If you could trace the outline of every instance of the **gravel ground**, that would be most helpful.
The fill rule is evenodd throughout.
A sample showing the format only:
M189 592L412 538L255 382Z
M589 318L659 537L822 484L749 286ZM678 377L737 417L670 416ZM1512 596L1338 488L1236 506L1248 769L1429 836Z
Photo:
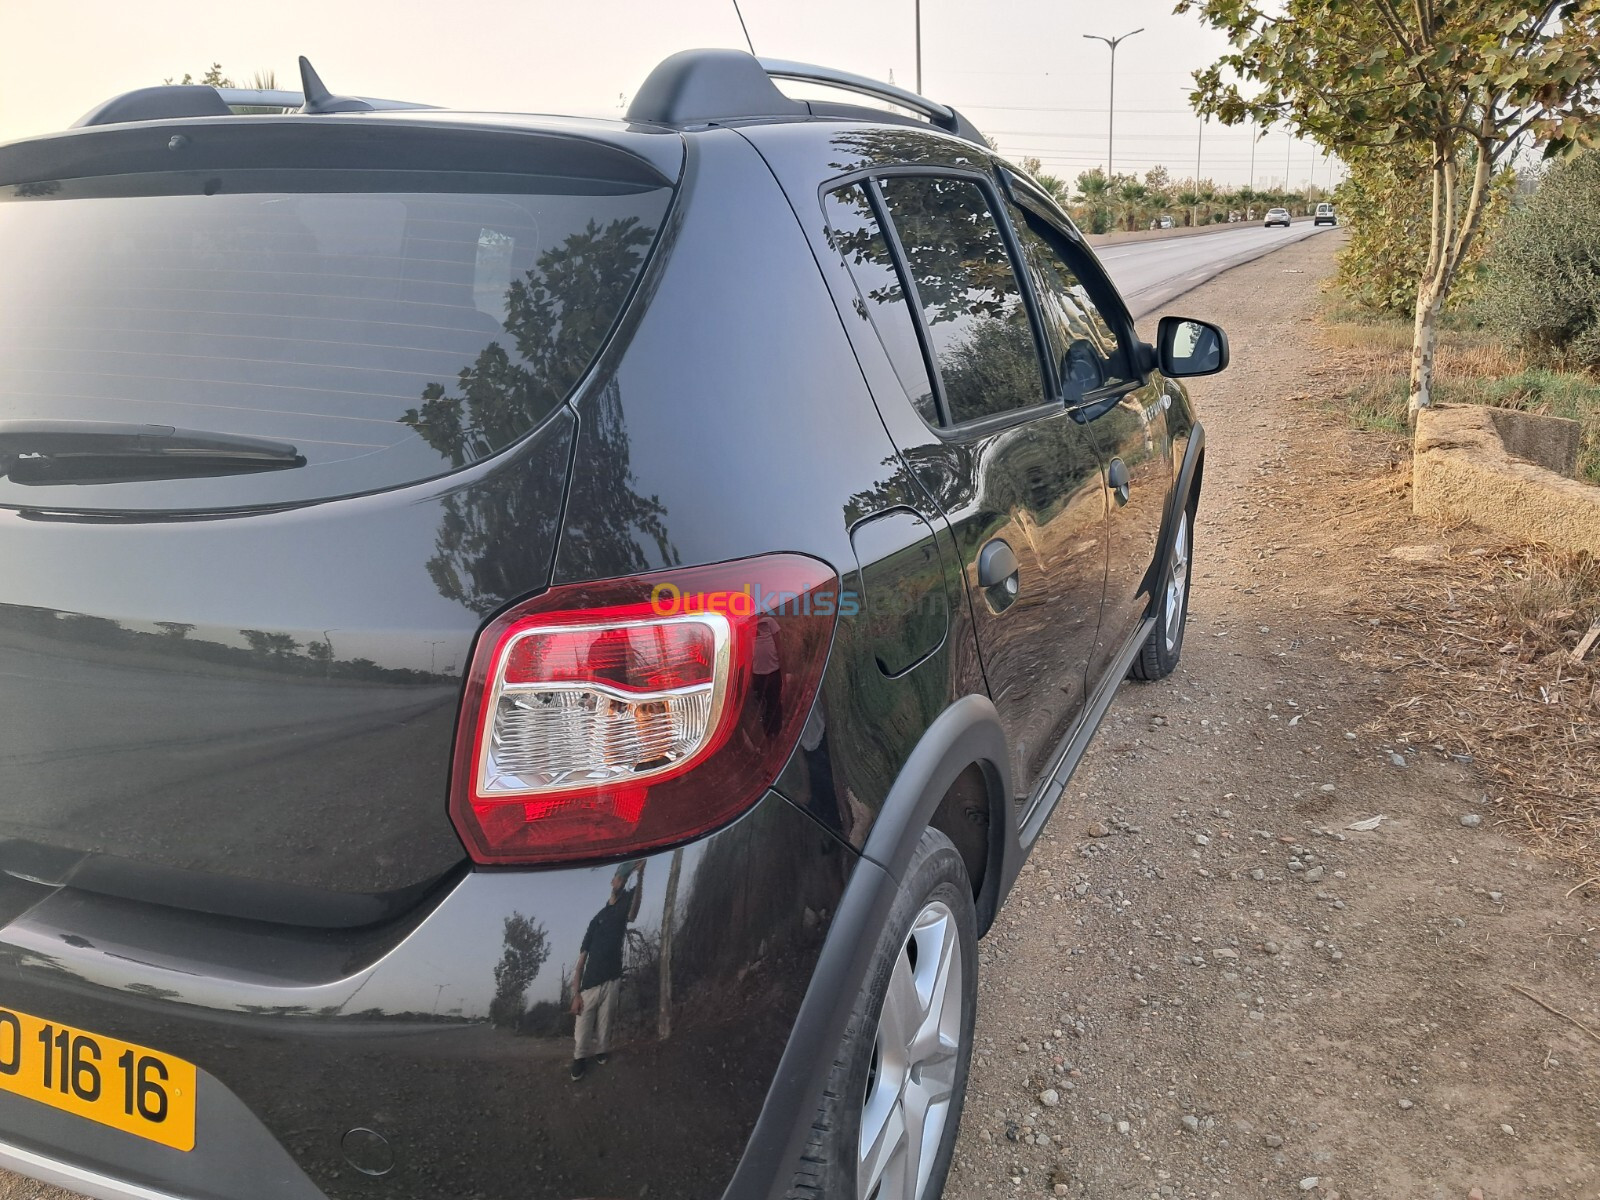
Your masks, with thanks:
M1368 601L1393 573L1374 569L1390 550L1431 539L1410 520L1386 440L1342 431L1308 396L1320 371L1309 324L1336 239L1319 237L1239 268L1178 301L1175 309L1220 321L1232 332L1234 366L1194 388L1208 432L1209 462L1197 536L1192 614L1182 668L1164 684L1126 686L983 950L978 1052L948 1200L1006 1195L1229 1200L1306 1196L1316 1200L1598 1200L1600 1185L1600 1042L1510 988L1513 984L1600 1031L1600 921L1551 866L1499 834L1472 765L1395 733L1393 682L1375 671L1375 631L1343 610L1354 594ZM66 1193L0 1174L0 1200L67 1200ZM1387 818L1369 833L1348 827L1379 814Z
M1409 735L1392 677L1377 673L1379 632L1343 610L1395 582L1392 549L1438 538L1410 517L1390 438L1346 432L1310 395L1322 373L1311 324L1337 239L1303 242L1226 274L1170 306L1223 324L1232 334L1233 366L1193 388L1208 434L1207 478L1198 521L1191 616L1181 669L1160 685L1126 685L983 950L978 1050L948 1200L1004 1195L1232 1200L1296 1196L1420 1200L1600 1198L1600 1042L1511 988L1515 984L1600 1032L1600 922L1552 866L1501 835L1473 767ZM1367 833L1349 826L1380 814L1388 818Z

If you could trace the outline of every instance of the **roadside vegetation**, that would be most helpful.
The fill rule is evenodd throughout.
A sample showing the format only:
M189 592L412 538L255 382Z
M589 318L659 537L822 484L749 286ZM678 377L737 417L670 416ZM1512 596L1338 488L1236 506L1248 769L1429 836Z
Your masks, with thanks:
M1023 158L1020 165L1066 210L1085 232L1094 234L1145 229L1167 217L1175 227L1196 227L1217 224L1260 221L1268 208L1284 207L1294 216L1309 215L1318 203L1332 199L1331 194L1313 184L1299 190L1257 189L1249 186L1225 187L1210 179L1174 179L1166 167L1157 165L1141 175L1118 173L1109 177L1099 167L1079 174L1074 184L1044 170L1038 157Z

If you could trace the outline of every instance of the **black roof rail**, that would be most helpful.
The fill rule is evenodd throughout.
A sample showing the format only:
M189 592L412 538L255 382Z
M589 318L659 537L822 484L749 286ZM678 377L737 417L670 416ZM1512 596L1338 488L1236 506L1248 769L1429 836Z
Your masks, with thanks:
M310 113L410 109L426 109L434 106L414 102L331 95L303 56L299 59L303 90L229 88L204 85L168 85L134 90L106 100L75 123L74 128L138 121L233 115L235 108L275 108Z
M803 116L813 111L807 104L784 95L771 81L785 79L809 82L859 93L916 112L941 130L986 147L986 139L958 110L894 85L831 68L771 58L759 58L738 50L701 49L679 52L664 60L651 72L625 114L630 121L671 125L748 118Z

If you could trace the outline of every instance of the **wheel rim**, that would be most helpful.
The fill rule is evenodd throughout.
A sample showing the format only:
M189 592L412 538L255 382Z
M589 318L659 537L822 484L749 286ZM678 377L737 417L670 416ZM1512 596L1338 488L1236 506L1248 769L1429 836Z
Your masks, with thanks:
M1184 617L1189 563L1189 516L1185 511L1175 534L1166 589L1165 608L1165 646L1169 653L1176 650L1181 634Z
M955 915L946 904L933 900L919 912L893 969L880 1018L862 1111L857 1178L857 1200L923 1200L948 1121L959 1062L964 1012L963 967Z

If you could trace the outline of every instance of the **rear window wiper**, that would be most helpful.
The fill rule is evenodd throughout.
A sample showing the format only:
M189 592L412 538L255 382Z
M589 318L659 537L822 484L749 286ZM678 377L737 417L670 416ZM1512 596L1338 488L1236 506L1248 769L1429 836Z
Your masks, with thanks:
M186 430L168 426L89 421L0 421L0 475L22 485L83 484L220 476L304 467L307 460L289 443L229 434Z

